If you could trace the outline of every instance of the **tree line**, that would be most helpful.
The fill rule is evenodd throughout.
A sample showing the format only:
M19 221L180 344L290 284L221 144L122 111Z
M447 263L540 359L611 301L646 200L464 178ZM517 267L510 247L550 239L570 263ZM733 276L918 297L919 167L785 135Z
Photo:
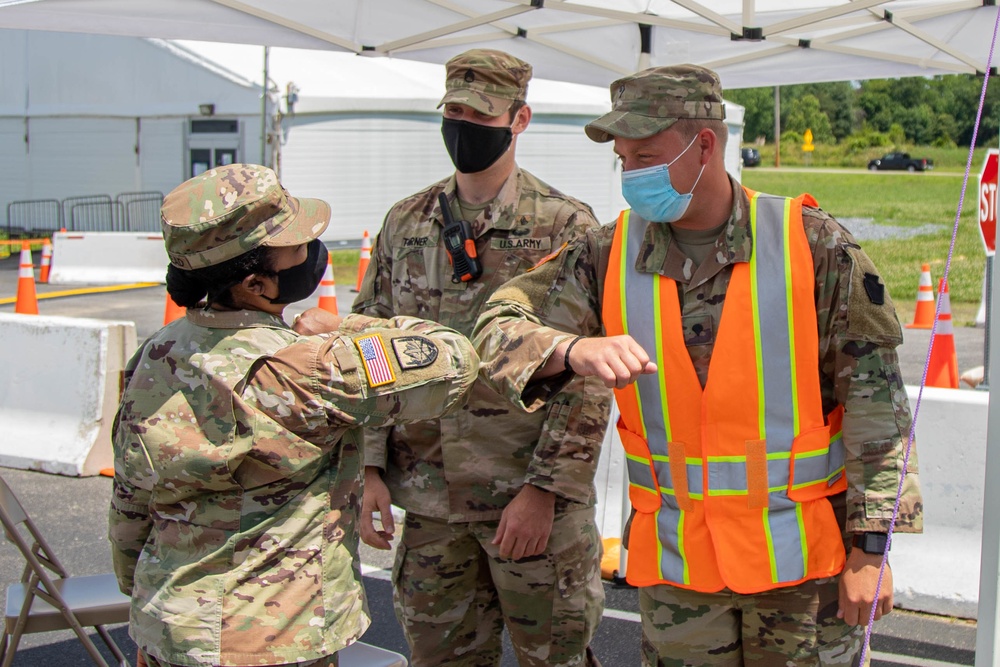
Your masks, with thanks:
M972 139L983 79L975 75L947 75L943 76L789 85L780 87L781 140L799 142L806 128L811 129L815 143L844 144L850 149L907 144L948 147L969 146ZM760 138L769 143L774 141L774 87L727 90L726 99L746 107L744 141L751 143ZM990 78L980 126L976 141L976 146L994 146L1000 133L1000 84Z

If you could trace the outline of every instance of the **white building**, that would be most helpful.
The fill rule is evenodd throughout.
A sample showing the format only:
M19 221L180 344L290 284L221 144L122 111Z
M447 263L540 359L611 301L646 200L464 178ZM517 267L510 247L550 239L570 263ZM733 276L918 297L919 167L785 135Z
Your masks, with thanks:
M177 46L161 40L64 33L0 30L0 153L5 159L5 177L0 180L0 225L6 226L9 203L30 200L61 200L70 197L152 191L167 192L195 172L211 164L260 160L261 112L260 87ZM72 227L69 210L63 226Z
M7 160L8 177L0 182L0 217L15 202L147 191L166 192L206 167L239 161L275 164L287 189L298 195L323 198L331 203L334 220L323 238L329 242L358 240L366 229L374 236L388 208L395 202L454 170L441 141L438 103L444 88L443 66L330 52L271 49L269 76L273 93L266 109L269 126L275 123L274 112L281 107L280 127L263 146L261 86L264 55L262 47L184 42L79 34L0 30L0 150ZM620 193L620 174L610 144L595 144L584 136L583 125L610 109L607 89L534 79L529 86L528 101L534 113L531 125L518 142L518 163L552 185L591 204L601 221L611 221L624 206ZM726 163L738 174L743 109L729 104L731 134ZM299 89L291 111L286 100L290 82ZM74 229L71 211L64 211L64 227Z

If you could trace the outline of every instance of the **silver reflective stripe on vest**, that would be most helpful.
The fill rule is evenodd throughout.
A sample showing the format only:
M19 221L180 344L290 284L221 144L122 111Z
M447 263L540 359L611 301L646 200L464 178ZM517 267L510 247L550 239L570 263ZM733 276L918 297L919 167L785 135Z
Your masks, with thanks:
M654 456L653 466L659 483L661 492L670 495L674 495L674 487L670 471L669 456L665 457ZM703 496L703 467L696 463L687 463L686 468L688 488L688 496L700 500Z
M626 319L628 333L653 357L657 348L653 281L657 276L636 271L635 267L648 222L632 212L626 214L623 221L626 227L623 242L627 244L625 264L621 269L622 278L625 282L625 294L621 312ZM669 479L668 462L665 419L661 394L659 374L639 375L637 382L640 404L650 452L655 461L665 462L656 469L659 480ZM679 548L679 536L683 526L683 512L678 508L672 495L660 493L661 503L656 516L658 539L661 545L660 574L664 580L685 583L685 564ZM633 468L629 465L630 482Z
M657 485L653 478L649 462L626 454L626 462L630 483L645 488L652 492L657 492Z
M843 472L845 453L842 434L837 434L831 438L829 448L826 452L818 451L813 455L808 454L800 454L796 457L795 470L795 483L792 489L797 489L823 480L830 486L839 479Z
M796 419L793 397L795 391L792 364L794 350L790 330L790 321L792 285L788 284L791 269L789 265L787 199L768 195L757 195L753 245L755 276L758 288L755 319L758 323L762 357L760 366L763 374L764 425L768 455L791 453ZM776 582L795 581L805 577L805 546L796 504L787 498L787 487L790 477L790 465L768 467L768 488L782 490L769 493L769 507L766 513L772 562L772 575ZM771 477L773 472L778 472L777 477Z

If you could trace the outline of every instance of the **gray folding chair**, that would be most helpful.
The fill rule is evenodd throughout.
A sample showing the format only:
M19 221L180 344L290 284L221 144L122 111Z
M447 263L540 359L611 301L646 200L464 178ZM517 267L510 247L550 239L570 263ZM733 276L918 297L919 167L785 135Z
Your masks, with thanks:
M357 642L338 652L339 667L407 667L408 663L407 659L401 654L361 642Z
M112 574L70 577L4 480L0 477L0 519L7 539L17 546L26 563L20 582L9 586L7 590L4 630L0 646L1 667L10 667L22 635L64 629L72 629L95 663L103 667L110 667L84 629L93 626L121 667L130 667L128 662L103 625L128 622L130 599L119 591L116 579Z

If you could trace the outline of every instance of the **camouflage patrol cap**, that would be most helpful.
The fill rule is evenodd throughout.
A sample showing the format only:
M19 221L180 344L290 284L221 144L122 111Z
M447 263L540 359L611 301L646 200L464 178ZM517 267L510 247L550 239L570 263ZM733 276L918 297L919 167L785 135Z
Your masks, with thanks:
M496 117L507 111L515 101L525 102L528 82L533 74L531 65L505 52L488 49L473 49L454 57L446 63L446 93L437 107L450 103L465 104L482 113Z
M211 266L239 256L259 246L293 246L306 243L318 237L328 225L331 213L329 205L322 200L291 197L281 186L274 171L267 167L249 164L234 164L209 170L181 184L165 197L161 210L161 224L167 253L172 264L181 269L196 269Z
M613 110L585 126L586 135L596 142L606 142L618 137L637 139L648 137L667 129L679 119L705 119L724 120L725 114L721 85L717 73L700 66L686 64L651 68L615 81L610 87Z

